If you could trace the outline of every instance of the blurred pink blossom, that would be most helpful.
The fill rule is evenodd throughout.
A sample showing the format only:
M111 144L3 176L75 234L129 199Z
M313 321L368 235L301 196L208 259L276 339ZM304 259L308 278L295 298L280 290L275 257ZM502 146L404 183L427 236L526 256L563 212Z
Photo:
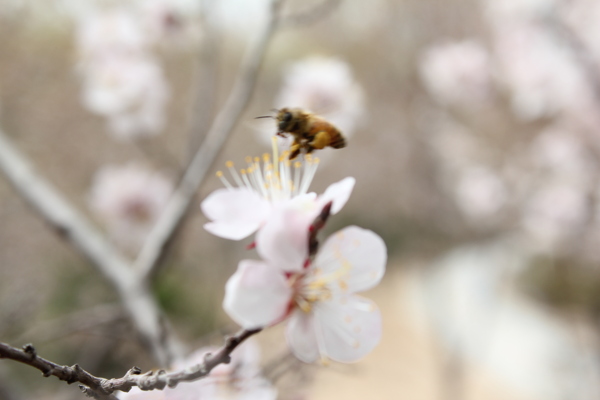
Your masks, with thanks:
M259 363L260 359L258 345L250 339L237 348L231 355L231 362L227 364L222 364L213 369L207 377L193 382L184 382L173 388L167 388L163 390L143 391L134 386L128 393L121 392L118 397L121 400L276 400L278 391L262 376ZM202 363L206 354L214 350L213 348L203 348L196 351L185 359L175 362L172 367L173 372Z
M322 246L313 261L308 259L308 227L294 224L294 214L302 211L290 209L281 211L282 218L273 218L269 223L273 231L270 239L303 236L304 252L295 257L296 264L248 260L241 261L236 272L228 281L223 305L227 313L241 326L248 329L273 325L289 317L287 328L287 338L292 351L301 360L308 363L331 360L343 362L353 362L365 356L377 345L381 336L381 315L374 303L354 294L371 288L378 284L384 274L387 257L386 247L382 239L371 231L352 226L333 234ZM277 245L269 244L267 238L257 239L257 251L270 260L290 259L289 248L296 245L281 246L281 240L277 240ZM297 229L297 235L288 231Z
M488 52L481 44L473 40L466 40L459 42L441 44L429 48L421 58L420 63L420 73L425 85L434 98L441 103L448 105L477 106L489 100L492 91L491 78L492 72Z
M105 166L97 172L89 196L89 203L91 208L105 223L111 237L125 248L136 250L143 241L166 204L173 190L173 183L169 178L161 173L152 171L140 165L132 163L123 166Z

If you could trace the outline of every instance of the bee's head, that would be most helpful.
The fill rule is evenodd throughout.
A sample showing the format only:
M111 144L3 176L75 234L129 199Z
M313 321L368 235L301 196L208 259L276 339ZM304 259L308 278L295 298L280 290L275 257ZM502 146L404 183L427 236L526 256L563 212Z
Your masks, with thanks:
M298 116L301 111L300 109L283 108L278 110L276 109L272 110L277 114L274 116L260 116L255 118L272 118L276 120L279 132L289 132Z
M289 129L293 123L294 115L294 111L290 109L286 108L281 108L283 109L278 110L276 118L278 122L278 127L280 131L284 132L289 131Z

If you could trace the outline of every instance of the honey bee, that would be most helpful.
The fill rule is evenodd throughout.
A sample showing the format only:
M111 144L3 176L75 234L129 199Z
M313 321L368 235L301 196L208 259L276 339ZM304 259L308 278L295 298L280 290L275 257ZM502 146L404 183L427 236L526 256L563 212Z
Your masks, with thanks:
M264 116L256 118L272 118L276 120L278 129L276 135L287 138L287 134L292 135L294 139L290 149L289 160L296 158L303 149L306 154L310 154L313 150L328 147L338 149L346 146L346 140L338 128L324 118L305 110L298 108L283 108L276 111L276 116Z

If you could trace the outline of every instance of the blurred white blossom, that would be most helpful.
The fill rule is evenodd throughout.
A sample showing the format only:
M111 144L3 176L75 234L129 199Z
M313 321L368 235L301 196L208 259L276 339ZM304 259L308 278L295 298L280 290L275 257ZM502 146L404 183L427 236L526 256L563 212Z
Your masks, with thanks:
M492 24L496 22L504 22L510 20L519 20L523 21L539 19L544 17L554 10L557 4L557 0L481 0L483 4L485 13Z
M441 44L428 49L420 60L420 73L426 87L436 100L443 104L450 105L477 106L488 100L492 94L491 67L488 52L481 44L474 40L466 40L459 42Z
M550 126L542 131L531 144L530 152L533 164L537 169L541 169L546 171L548 175L578 184L582 187L586 187L592 183L595 169L595 164L589 153L589 150L577 133L567 127L557 126Z
M495 33L495 48L500 68L500 77L511 93L513 108L517 116L525 120L533 120L541 117L552 116L560 112L579 112L580 108L588 109L588 104L593 100L593 95L582 71L570 50L564 46L547 30L538 24L530 23L508 23L500 26Z
M172 48L181 49L188 48L198 43L201 37L202 30L200 24L201 2L190 0L137 0L136 4L139 9L141 22L145 32L153 43L160 45L168 50Z
M544 251L555 251L562 241L573 237L585 224L587 216L586 194L577 186L564 182L548 182L533 193L523 206L522 221L523 228L530 236L534 244Z
M143 391L135 387L128 392L119 394L119 400L276 400L278 391L262 376L259 363L260 359L258 346L251 338L235 349L231 356L231 362L227 364L222 364L214 368L208 376L197 381L181 383L174 388L167 388L163 390ZM172 371L178 371L188 367L202 363L206 354L216 349L210 348L203 348L196 351L185 359L175 362L172 367Z
M459 180L455 192L455 200L462 213L468 217L481 222L480 218L490 217L499 212L506 202L508 193L504 184L498 175L491 170L480 166L467 169L459 176Z
M135 53L145 52L151 43L143 29L140 20L131 7L122 6L109 8L92 8L78 16L77 24L76 39L79 56L83 61L90 60L95 60L100 57L104 57L115 54L128 55Z
M598 65L600 65L600 42L598 38L600 34L600 2L593 0L573 0L565 3L560 9L562 18L569 28L574 32L584 45Z
M105 58L89 64L82 70L83 80L83 103L90 110L107 118L111 132L116 138L125 139L143 135L154 135L160 133L166 124L165 109L169 94L169 88L164 78L162 70L154 58L146 56Z
M160 65L151 51L152 39L134 9L124 6L118 7L92 9L80 16L77 32L78 55L79 55L78 69L83 85L82 99L85 107L94 112L107 118L110 132L117 138L124 139L147 135L154 135L161 132L166 122L165 109L169 96L169 88Z
M124 166L105 166L97 172L89 196L89 203L91 208L105 223L111 237L123 247L134 250L140 246L169 199L173 191L173 183L168 177L161 173L150 170L140 165L131 163Z

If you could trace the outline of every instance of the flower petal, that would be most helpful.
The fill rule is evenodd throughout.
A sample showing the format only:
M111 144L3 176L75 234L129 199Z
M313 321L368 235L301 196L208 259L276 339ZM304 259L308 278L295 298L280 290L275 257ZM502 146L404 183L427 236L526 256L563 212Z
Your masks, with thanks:
M328 302L317 303L314 309L314 326L321 355L339 362L354 362L371 352L381 339L382 324L380 311L374 303L361 297L355 295L338 297Z
M350 226L330 236L320 249L313 264L314 270L325 276L332 273L339 274L339 288L350 293L363 291L373 287L378 284L384 274L387 260L387 250L384 242L381 237L371 231L354 226Z
M308 254L308 243L309 227L319 210L315 207L316 203L311 199L296 198L276 208L265 224L259 231L256 236L257 251L261 257L271 265L288 272L301 271Z
M224 309L233 320L245 329L253 329L266 326L277 322L285 316L292 295L292 291L282 273L278 270L261 261L243 260L239 263L237 272L228 280L225 288L226 292L223 304Z
M332 206L331 213L335 214L341 210L348 200L353 190L356 180L352 177L347 177L338 182L330 185L318 199L320 208L329 202L333 202Z
M267 217L271 209L270 203L254 191L244 188L236 188L234 189L219 189L211 193L201 204L201 208L203 212L213 222L205 224L205 229L218 236L234 240L239 240L246 237L258 229Z
M314 317L312 313L306 313L298 309L296 309L290 318L286 328L286 337L289 345L295 356L303 362L310 363L317 362L320 358L320 354L316 336L314 321Z
M232 240L240 240L250 235L259 228L259 224L250 222L246 223L238 221L236 222L210 222L205 224L204 228L213 235Z

